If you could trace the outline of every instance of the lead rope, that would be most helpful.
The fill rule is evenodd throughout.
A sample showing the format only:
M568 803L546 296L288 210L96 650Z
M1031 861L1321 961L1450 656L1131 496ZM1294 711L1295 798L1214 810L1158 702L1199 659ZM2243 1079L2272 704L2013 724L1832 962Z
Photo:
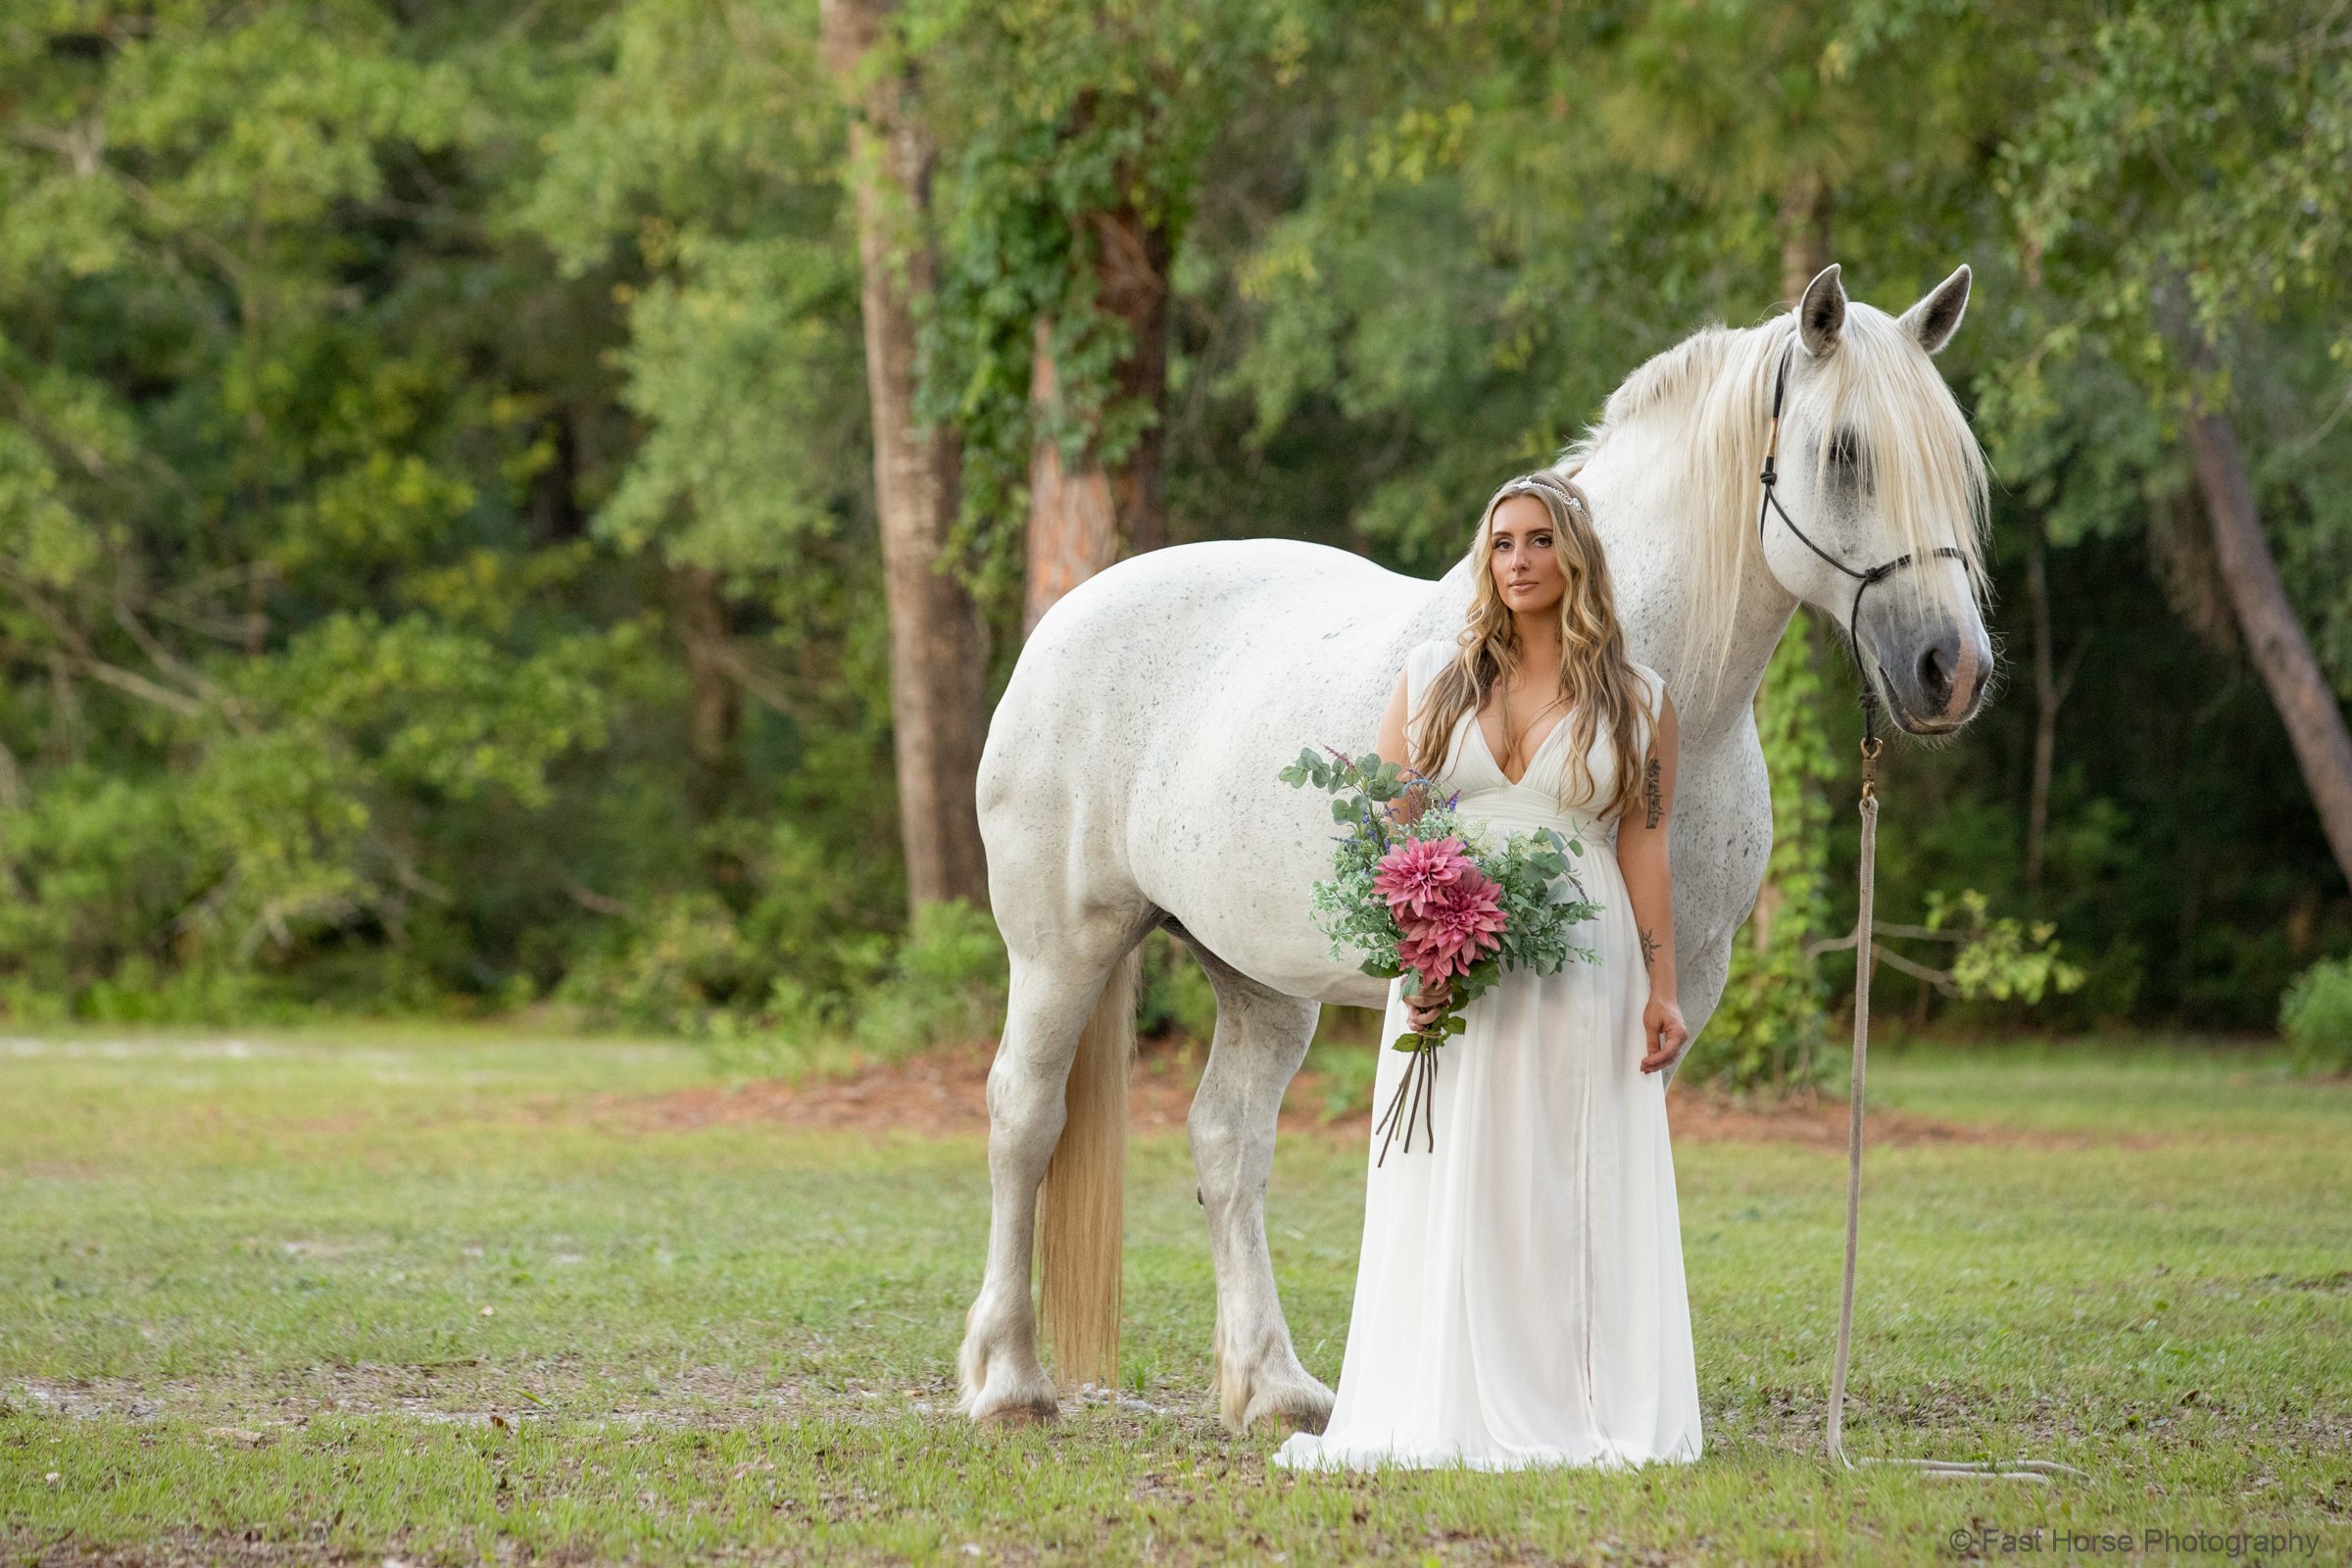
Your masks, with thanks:
M1859 875L1851 1082L1849 1100L1848 1159L1844 1258L1827 1434L1828 1454L1849 1472L1864 1464L1906 1467L1944 1477L1983 1476L2026 1480L2046 1486L2054 1474L2083 1476L2086 1472L2059 1462L2030 1459L2002 1461L1960 1461L1921 1458L1848 1457L1842 1446L1842 1419L1851 1345L1858 1247L1865 1077L1874 943L1875 846L1879 805L1875 790L1875 765L1883 745L1875 733L1876 705L1866 677L1863 698L1865 734L1861 747Z

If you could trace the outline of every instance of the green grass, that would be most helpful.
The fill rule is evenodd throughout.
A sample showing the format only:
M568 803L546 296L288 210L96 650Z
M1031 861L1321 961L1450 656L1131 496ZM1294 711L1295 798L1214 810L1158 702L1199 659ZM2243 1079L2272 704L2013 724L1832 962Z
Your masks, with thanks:
M870 1140L755 1125L663 1130L642 1108L651 1097L709 1080L703 1057L669 1046L384 1030L217 1038L89 1035L0 1043L0 1542L16 1559L503 1561L510 1558L995 1561L1939 1561L1955 1529L2290 1532L2312 1539L2281 1561L2352 1559L2352 1086L2292 1079L2279 1056L2152 1044L1875 1054L1872 1103L1997 1130L1999 1138L1878 1148L1870 1155L1849 1452L2064 1458L2091 1475L2054 1487L1830 1470L1816 1455L1830 1378L1843 1154L1788 1144L1684 1144L1676 1150L1708 1449L1697 1467L1641 1472L1297 1478L1262 1464L1278 1434L1224 1435L1205 1398L1213 1303L1205 1245L1181 1140L1139 1140L1132 1177L1125 1374L1134 1403L1078 1405L1051 1429L981 1435L950 1413L952 1361L986 1234L981 1141ZM1296 1340L1310 1368L1337 1381L1359 1226L1363 1152L1342 1139L1285 1135L1268 1222ZM2156 1545L2145 1560L2232 1560Z

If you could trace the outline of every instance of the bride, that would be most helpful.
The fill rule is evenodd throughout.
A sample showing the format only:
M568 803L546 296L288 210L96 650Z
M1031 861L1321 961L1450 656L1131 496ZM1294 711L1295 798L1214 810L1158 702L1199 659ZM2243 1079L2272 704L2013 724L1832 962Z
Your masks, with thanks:
M1571 866L1600 912L1571 938L1595 953L1548 976L1515 969L1465 1009L1465 1031L1444 1050L1433 1149L1369 1164L1359 1272L1336 1403L1323 1434L1294 1433L1270 1458L1283 1467L1615 1465L1697 1458L1702 1439L1662 1075L1689 1038L1677 1002L1668 829L1674 792L1676 720L1659 674L1628 660L1601 547L1581 490L1548 469L1504 484L1488 504L1471 548L1486 561L1461 633L1411 649L1380 728L1378 751L1425 776L1396 808L1409 821L1432 790L1504 832L1549 824L1584 844ZM1392 984L1382 1044L1438 1016L1444 998L1406 998L1407 978ZM1372 1103L1383 1105L1410 1058L1383 1048Z

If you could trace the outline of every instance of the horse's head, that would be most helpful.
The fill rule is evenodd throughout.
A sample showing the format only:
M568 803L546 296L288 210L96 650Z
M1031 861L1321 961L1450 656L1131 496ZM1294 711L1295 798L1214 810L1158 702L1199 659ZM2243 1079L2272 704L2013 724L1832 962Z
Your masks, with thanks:
M1847 299L1834 264L1808 286L1771 369L1786 376L1779 432L1777 511L1768 508L1760 539L1766 563L1784 588L1853 633L1893 721L1912 734L1950 733L1973 719L1989 685L1993 659L1980 609L1984 578L1980 553L1985 518L1985 465L1965 417L1930 359L1955 332L1967 304L1971 273L1965 265L1898 318Z

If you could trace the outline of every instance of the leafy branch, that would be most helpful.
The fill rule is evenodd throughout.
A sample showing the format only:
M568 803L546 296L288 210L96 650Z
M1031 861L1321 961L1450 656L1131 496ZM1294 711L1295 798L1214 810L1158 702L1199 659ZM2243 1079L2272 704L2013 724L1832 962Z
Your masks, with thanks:
M1925 924L1873 921L1875 958L1958 1000L2016 1000L2037 1004L2047 992L2072 993L2083 983L2084 971L2062 958L2053 922L1989 917L1989 899L1971 888L1954 898L1934 890L1928 896L1929 913ZM1934 968L1884 945L1890 938L1950 943L1958 948L1948 968ZM1856 948L1860 933L1852 933L1807 944L1806 957Z

